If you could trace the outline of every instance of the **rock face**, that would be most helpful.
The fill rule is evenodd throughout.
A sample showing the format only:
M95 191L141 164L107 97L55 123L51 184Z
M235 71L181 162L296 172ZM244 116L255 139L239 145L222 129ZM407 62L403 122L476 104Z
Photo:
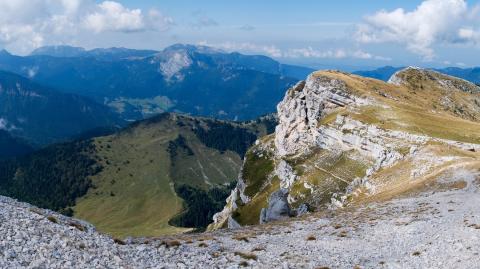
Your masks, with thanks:
M296 153L301 150L305 150L315 144L318 135L317 128L317 123L318 119L325 115L330 111L338 107L343 107L356 101L354 97L348 94L345 83L343 81L322 76L316 76L310 75L307 80L299 83L292 89L289 90L283 101L278 104L277 109L279 120L279 124L276 129L275 143L279 157Z
M288 192L288 191L295 181L297 176L295 174L292 168L286 161L282 160L280 160L275 169L276 177L277 175L280 180L280 188L286 192Z
M183 80L183 76L180 72L182 69L187 68L193 63L193 61L185 50L180 50L178 51L168 52L161 55L159 71L163 74L166 80L169 81L173 78L180 81Z
M260 219L259 223L261 224L273 221L281 220L289 217L292 215L290 209L287 197L288 197L288 194L281 190L275 192L269 197L268 202L268 208L263 208L260 215Z
M410 182L423 181L449 167L460 167L477 161L478 156L470 153L480 150L480 126L476 120L480 115L480 88L463 80L426 70L409 67L394 74L388 83L335 71L315 72L289 90L276 108L279 120L275 134L264 138L249 151L244 162L243 171L260 171L255 173L242 174L235 195L242 199L232 199L224 216L215 220L217 226L231 217L240 225L256 224L251 220L258 219L262 222L269 222L271 214L283 216L292 215L286 211L305 213L306 208L317 210L330 209L346 206L363 197L374 197L388 194L389 196L408 191L413 187Z

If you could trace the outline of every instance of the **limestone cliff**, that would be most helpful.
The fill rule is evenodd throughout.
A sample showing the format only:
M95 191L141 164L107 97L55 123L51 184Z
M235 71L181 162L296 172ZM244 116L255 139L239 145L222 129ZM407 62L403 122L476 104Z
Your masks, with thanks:
M480 133L480 88L466 81L426 70L411 67L395 73L388 83L335 71L316 72L289 90L277 107L279 121L275 134L262 139L247 153L237 188L233 192L224 211L216 215L215 222L210 228L255 224L269 216L278 212L303 213L307 210L317 210L342 207L377 197L391 198L414 190L421 184L429 182L446 171L459 168L471 168L479 165ZM279 209L277 205L283 205L279 199L278 190L287 195L288 204ZM275 207L275 212L268 211Z

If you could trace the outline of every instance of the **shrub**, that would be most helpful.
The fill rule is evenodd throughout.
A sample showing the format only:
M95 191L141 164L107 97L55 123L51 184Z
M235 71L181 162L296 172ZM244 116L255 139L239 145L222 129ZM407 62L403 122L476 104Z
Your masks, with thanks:
M82 225L80 223L74 222L70 222L69 225L76 228L77 229L83 232L87 229Z
M115 241L113 242L119 245L126 245L126 242L120 239L116 238L112 239Z
M48 220L53 223L58 223L58 221L56 217L50 215L50 216L47 217Z

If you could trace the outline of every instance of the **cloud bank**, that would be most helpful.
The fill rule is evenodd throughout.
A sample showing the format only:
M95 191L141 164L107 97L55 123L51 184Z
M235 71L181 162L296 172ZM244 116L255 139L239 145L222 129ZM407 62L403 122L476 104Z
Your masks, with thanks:
M238 43L234 42L210 43L206 41L198 42L198 45L208 46L227 51L236 51L250 53L258 53L267 55L276 58L299 58L322 59L343 59L350 58L354 59L371 60L390 61L391 59L387 57L377 56L359 49L355 50L346 49L342 48L322 50L311 47L297 48L281 49L273 45L260 45L248 42Z
M356 33L356 40L362 43L377 43L390 42L400 44L404 46L410 51L421 56L427 60L432 60L435 56L434 46L438 44L471 44L478 45L480 42L480 32L477 26L479 21L478 11L478 7L469 8L467 4L464 0L426 0L419 5L414 11L406 11L401 8L391 11L381 10L374 14L364 18L364 22L358 25Z
M130 9L115 1L105 1L98 3L92 0L0 0L0 46L9 46L20 52L25 53L46 43L62 43L63 39L69 40L82 32L93 32L98 34L105 32L120 32L125 33L147 31L166 31L173 23L173 19L160 13L158 10L152 9L146 11L139 9Z

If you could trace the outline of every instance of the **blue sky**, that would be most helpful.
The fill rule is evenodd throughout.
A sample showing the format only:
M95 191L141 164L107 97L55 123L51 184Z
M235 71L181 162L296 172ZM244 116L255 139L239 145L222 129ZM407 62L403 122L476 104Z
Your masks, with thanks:
M160 1L138 0L97 1L89 0L16 0L14 4L9 0L0 0L0 46L19 54L25 54L35 47L46 45L67 44L89 48L118 46L135 48L160 49L175 43L187 43L213 46L229 51L238 51L251 54L265 54L283 62L307 65L321 68L338 66L346 68L371 67L388 65L451 66L473 66L480 65L479 49L480 45L480 10L478 1L449 0L399 1L381 1L377 0L361 1L315 1L311 0L297 1L264 0L222 1L164 0Z

